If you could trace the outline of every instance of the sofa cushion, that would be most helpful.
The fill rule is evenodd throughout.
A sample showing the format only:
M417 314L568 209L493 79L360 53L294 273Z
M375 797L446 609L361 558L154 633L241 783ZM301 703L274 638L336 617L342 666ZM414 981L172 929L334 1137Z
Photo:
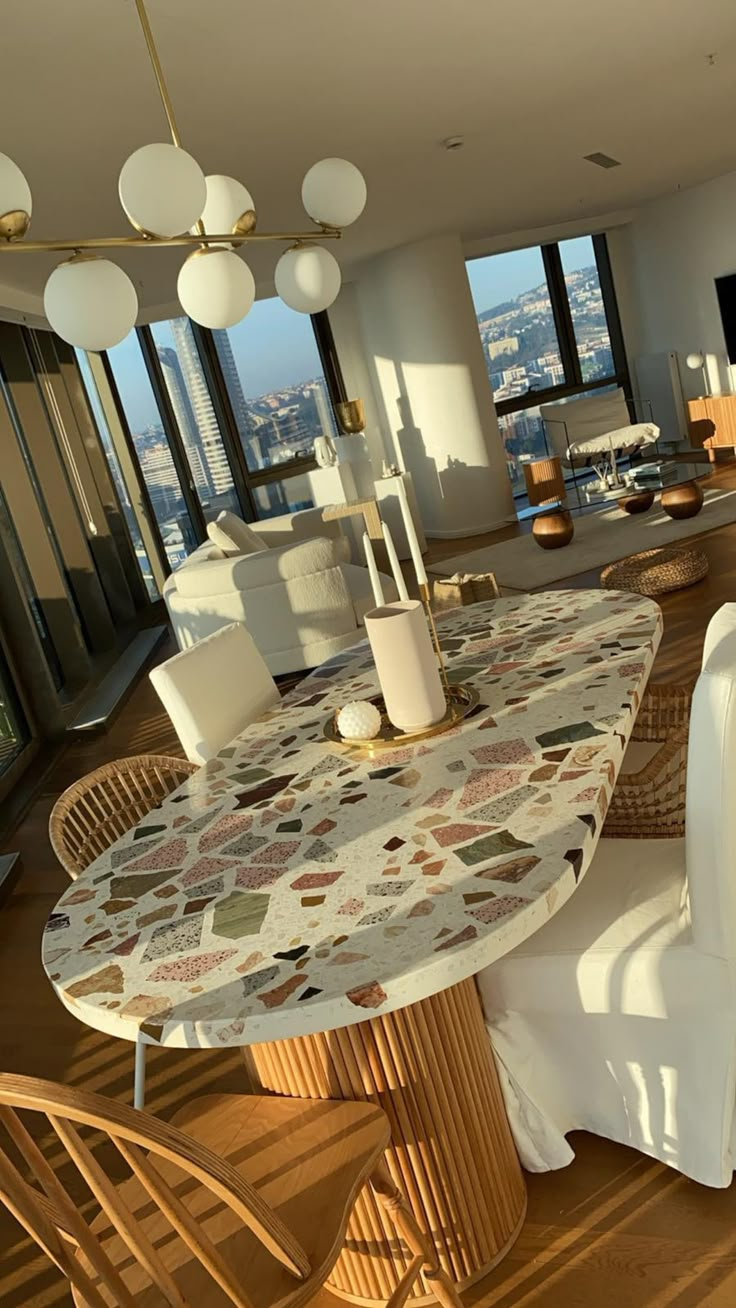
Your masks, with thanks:
M225 510L220 513L215 521L208 524L207 533L210 541L228 556L245 555L261 551L267 548L266 543L252 528L236 515Z

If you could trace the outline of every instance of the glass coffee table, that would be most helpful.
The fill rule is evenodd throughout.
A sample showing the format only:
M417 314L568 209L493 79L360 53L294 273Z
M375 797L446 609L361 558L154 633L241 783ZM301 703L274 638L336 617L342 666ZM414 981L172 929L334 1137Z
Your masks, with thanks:
M674 519L686 519L697 515L703 506L704 498L701 482L713 474L710 463L672 462L642 465L627 471L626 480L619 486L602 489L598 485L581 487L581 496L589 505L599 500L615 501L622 510L630 515L647 511L654 503L655 497L659 493L662 510Z

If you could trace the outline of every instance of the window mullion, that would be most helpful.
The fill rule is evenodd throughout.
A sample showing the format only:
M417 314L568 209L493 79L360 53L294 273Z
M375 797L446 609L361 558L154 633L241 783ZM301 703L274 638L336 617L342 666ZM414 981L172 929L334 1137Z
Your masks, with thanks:
M191 327L199 357L240 503L246 520L253 521L257 518L256 508L249 488L250 478L237 424L225 382L215 342L210 330L202 327L192 321Z
M541 249L558 340L561 358L567 385L582 386L583 382L574 329L559 248L557 243L542 246Z

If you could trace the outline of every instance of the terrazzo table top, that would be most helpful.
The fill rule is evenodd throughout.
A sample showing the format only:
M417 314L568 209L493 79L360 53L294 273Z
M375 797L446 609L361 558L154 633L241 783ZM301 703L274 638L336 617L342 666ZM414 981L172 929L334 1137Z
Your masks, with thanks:
M62 1002L80 1020L112 1035L175 1046L213 1047L255 1043L341 1027L425 998L477 972L529 936L569 898L590 862L663 628L658 605L637 595L597 591L562 591L514 597L451 612L438 624L451 678L477 686L481 704L464 723L446 734L372 759L323 739L323 722L335 706L376 692L376 675L366 643L341 654L302 683L81 875L62 896L42 938L44 966Z

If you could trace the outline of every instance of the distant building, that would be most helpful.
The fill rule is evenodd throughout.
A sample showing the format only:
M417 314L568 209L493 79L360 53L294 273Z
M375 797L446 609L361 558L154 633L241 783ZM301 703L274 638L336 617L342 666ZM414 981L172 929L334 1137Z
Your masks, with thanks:
M504 354L516 354L519 350L519 339L515 336L508 336L497 340L489 342L487 348L489 358L491 361Z

